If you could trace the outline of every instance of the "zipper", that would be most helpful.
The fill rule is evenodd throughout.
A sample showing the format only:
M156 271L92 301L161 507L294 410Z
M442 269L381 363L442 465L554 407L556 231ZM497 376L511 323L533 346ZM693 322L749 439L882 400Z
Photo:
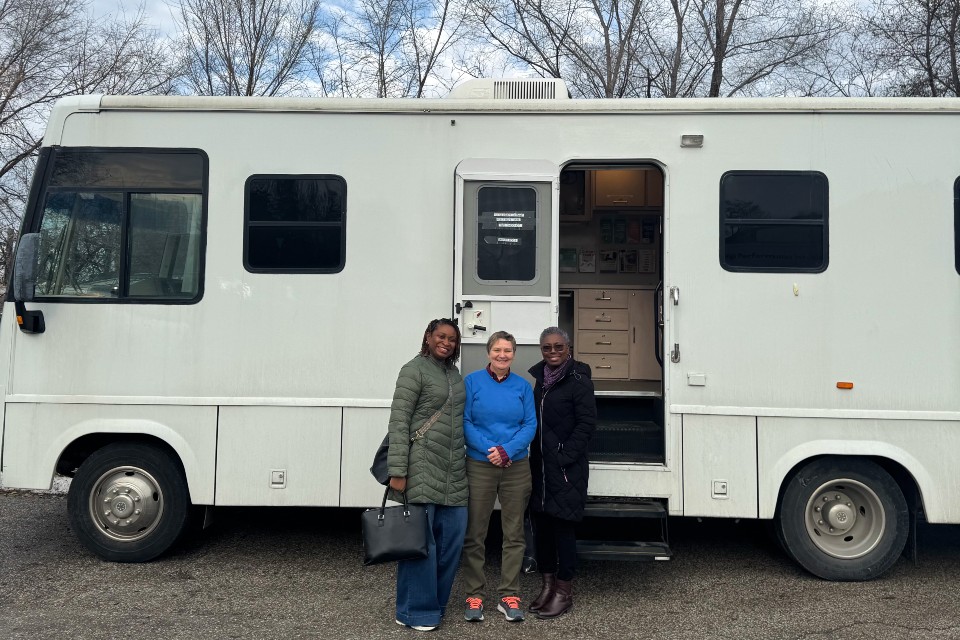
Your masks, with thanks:
M541 511L545 512L545 495L546 491L545 464L545 460L543 444L543 435L545 424L544 402L549 390L545 389L541 398L540 409L541 422L540 429L541 470Z

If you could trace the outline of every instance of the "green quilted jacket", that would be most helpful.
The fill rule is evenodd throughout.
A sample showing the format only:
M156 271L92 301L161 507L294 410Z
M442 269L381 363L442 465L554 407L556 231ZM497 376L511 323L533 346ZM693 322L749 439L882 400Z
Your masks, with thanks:
M402 367L399 374L391 407L389 430L388 474L392 477L407 477L407 499L412 503L430 503L449 506L466 506L468 495L465 465L465 444L463 428L465 393L463 380L456 367L446 368L431 357L419 355ZM410 443L410 438L446 401L448 394L448 376L453 390L452 402L422 438ZM389 498L402 503L402 496L391 489Z

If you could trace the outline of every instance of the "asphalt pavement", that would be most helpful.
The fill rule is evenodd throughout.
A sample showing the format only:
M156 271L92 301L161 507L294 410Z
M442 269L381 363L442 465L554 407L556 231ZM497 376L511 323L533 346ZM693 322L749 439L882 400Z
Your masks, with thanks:
M782 553L761 522L671 519L670 534L675 556L670 562L583 562L575 585L575 609L557 620L509 623L490 606L484 623L467 623L461 618L463 591L457 582L446 620L437 631L425 634L394 624L394 566L363 567L358 511L330 509L218 509L214 524L171 553L149 563L128 565L105 562L87 552L70 532L64 495L0 491L0 640L132 638L261 639L362 638L408 640L421 637L440 639L558 638L773 640L777 639L920 640L960 639L957 592L960 575L960 526L920 525L918 563L904 557L885 577L866 583L831 583L808 575ZM538 593L539 576L524 574L522 584L527 602ZM489 553L488 585L496 587L497 553Z

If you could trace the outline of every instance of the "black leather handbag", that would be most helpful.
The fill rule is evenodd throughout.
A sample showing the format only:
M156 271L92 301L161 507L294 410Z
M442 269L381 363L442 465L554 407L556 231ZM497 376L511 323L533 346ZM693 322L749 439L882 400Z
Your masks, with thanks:
M361 513L362 533L364 552L364 565L371 565L401 560L426 558L428 554L428 520L426 506L416 504L410 506L404 493L404 504L400 506L385 507L389 488L385 492L381 507L368 509Z

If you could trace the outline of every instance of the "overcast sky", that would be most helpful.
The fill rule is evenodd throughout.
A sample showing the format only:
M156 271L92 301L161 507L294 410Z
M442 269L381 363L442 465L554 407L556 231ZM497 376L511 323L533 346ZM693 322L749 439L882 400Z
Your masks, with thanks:
M164 0L93 0L91 7L97 17L111 14L115 15L125 10L127 14L135 14L142 2L147 20L151 24L159 28L161 32L171 34L174 30L174 22L172 18L170 9Z

